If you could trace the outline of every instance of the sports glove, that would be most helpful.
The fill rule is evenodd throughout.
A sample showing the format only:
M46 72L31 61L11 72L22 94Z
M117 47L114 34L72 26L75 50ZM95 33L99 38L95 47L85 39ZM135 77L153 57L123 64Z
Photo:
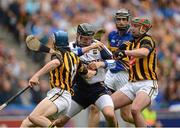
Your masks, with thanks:
M120 59L125 56L125 50L119 50L117 51L113 54L113 58L116 60Z

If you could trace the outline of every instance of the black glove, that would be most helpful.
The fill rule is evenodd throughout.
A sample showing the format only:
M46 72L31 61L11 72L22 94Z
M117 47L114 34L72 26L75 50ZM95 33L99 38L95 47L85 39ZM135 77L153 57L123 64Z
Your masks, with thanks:
M125 56L125 50L120 50L116 51L113 55L113 58L117 60L120 59Z

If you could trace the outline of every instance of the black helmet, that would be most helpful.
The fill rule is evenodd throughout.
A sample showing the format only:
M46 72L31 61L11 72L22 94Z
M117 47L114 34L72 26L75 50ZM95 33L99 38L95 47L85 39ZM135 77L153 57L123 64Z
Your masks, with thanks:
M127 31L128 30L130 26L130 19L131 15L129 11L130 10L124 9L120 9L115 13L114 17L116 24L117 29L120 31ZM118 21L117 23L118 19L120 19L121 18L127 18L127 20L129 23L128 23L124 25L119 25Z
M114 17L115 19L120 18L124 18L124 17L128 19L129 21L130 19L131 14L130 14L129 10L122 8L124 9L120 9L116 12Z
M77 33L81 34L79 35L88 36L93 36L95 33L94 27L90 24L86 23L81 23L83 24L79 24L77 28Z

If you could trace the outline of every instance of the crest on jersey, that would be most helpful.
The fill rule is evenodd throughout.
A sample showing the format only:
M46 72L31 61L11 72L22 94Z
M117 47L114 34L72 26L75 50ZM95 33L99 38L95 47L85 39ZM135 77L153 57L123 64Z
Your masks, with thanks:
M93 49L93 54L98 54L98 50L97 49Z

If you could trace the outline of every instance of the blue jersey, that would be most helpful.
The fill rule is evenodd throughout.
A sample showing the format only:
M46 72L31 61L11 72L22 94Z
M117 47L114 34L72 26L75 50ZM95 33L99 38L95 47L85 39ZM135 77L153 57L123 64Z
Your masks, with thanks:
M112 53L113 53L118 50L126 50L128 45L129 45L130 42L129 41L133 39L132 35L128 32L121 36L122 35L119 35L118 31L111 31L113 32L109 33L108 38L109 42L108 47ZM125 56L120 60L118 60L114 63L116 63L116 66L115 67L110 69L110 70L112 73L116 73L120 71L127 71L129 68L129 60L127 56Z

